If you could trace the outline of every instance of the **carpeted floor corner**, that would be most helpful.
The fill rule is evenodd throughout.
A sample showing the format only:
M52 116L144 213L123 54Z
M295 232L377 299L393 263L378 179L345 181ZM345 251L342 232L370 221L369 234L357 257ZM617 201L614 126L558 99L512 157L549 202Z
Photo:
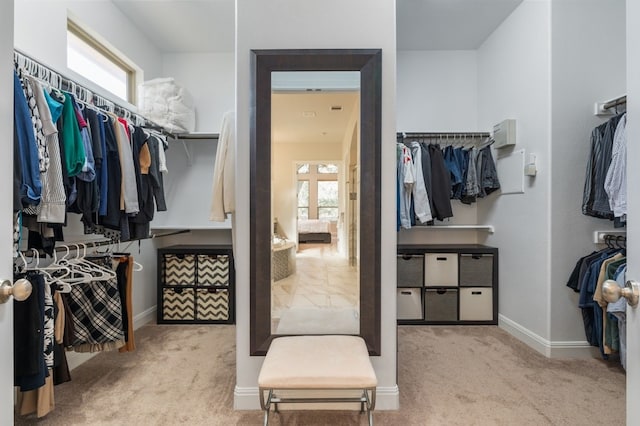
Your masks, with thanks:
M625 425L625 375L618 363L599 360L550 360L542 356L497 327L451 327L401 326L398 330L398 385L400 389L400 411L375 411L375 425L607 425ZM16 425L262 425L262 413L258 411L233 411L233 393L235 382L235 327L226 325L180 326L148 325L136 331L137 351L132 353L105 352L72 371L73 381L56 387L56 410L43 418L15 417ZM292 411L270 416L272 426L316 425L365 425L366 417L356 412L323 411Z

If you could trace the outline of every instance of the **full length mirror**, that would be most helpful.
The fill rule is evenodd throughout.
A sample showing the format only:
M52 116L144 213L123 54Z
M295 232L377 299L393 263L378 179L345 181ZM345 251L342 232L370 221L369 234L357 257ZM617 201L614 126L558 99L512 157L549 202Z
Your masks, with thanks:
M356 71L300 71L296 72L272 72L271 121L272 130L271 189L271 215L274 225L272 249L271 334L358 334L360 329L359 318L359 258L358 237L359 233L358 196L359 167L360 73Z
M372 355L380 354L380 186L381 54L379 50L261 50L252 52L251 174L251 355L264 355L275 335L307 334L354 334L363 336Z

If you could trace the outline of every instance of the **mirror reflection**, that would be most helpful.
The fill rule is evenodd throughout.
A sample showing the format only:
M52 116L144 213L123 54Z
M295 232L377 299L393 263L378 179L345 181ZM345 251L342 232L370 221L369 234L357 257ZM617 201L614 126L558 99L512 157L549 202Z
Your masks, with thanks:
M356 334L360 333L359 248L359 189L360 119L360 72L308 72L272 72L271 117L272 140L271 177L271 217L273 226L271 260L271 334Z

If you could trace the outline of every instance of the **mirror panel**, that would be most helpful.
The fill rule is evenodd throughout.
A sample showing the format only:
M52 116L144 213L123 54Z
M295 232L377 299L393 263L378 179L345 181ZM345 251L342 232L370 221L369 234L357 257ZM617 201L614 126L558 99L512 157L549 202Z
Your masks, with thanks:
M349 167L358 172L360 100L360 72L311 71L271 72L272 102L271 216L274 226L272 240L271 333L277 335L306 334L359 334L359 267L357 251L358 222L345 219L357 217L358 192L349 188ZM349 253L355 254L350 262Z
M271 214L272 188L272 122L272 73L283 71L354 71L360 73L360 116L358 129L362 143L360 152L354 151L360 164L343 164L343 173L358 177L359 181L351 180L351 185L356 185L359 198L354 216L359 224L356 248L350 257L360 259L359 282L359 335L365 339L371 355L380 355L380 165L381 121L381 51L373 49L352 50L255 50L251 52L251 58L250 165L250 244L251 248L250 271L250 349L251 355L265 355L273 336L271 312L272 304L271 298L272 252L274 225ZM290 171L293 175L295 167L292 163Z

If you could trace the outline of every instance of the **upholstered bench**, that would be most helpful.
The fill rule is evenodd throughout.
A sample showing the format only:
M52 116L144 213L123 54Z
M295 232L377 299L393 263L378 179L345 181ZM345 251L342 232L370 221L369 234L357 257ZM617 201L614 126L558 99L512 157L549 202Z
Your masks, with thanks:
M268 425L271 404L274 404L274 411L278 412L278 403L337 403L352 402L359 403L361 412L367 411L369 425L373 424L373 412L375 405L377 379L364 341L361 337L345 335L312 335L279 337L273 340L268 351L261 369L258 380L261 407L264 412L264 426ZM317 396L304 397L295 394L291 396L278 396L281 390L287 395L294 391L330 391L331 397ZM357 391L360 396L337 396L335 391Z

